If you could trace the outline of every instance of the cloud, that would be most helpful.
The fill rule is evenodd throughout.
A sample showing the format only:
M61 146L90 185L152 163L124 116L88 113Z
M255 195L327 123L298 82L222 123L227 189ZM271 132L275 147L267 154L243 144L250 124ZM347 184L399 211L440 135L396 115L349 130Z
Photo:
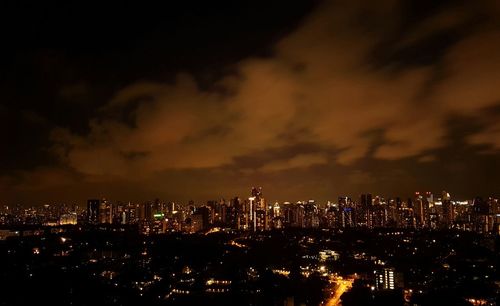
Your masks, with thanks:
M500 150L500 122L494 122L485 129L479 132L470 135L467 139L468 142L475 145L489 145L488 149L484 150L488 153L494 153Z
M120 178L139 180L171 169L197 169L220 168L235 164L237 159L267 150L283 150L295 144L312 143L318 148L315 152L299 152L284 159L270 159L259 169L266 172L323 164L329 161L342 165L351 165L370 154L376 159L393 160L423 156L422 160L429 160L429 152L447 146L447 121L450 116L468 114L498 104L500 97L497 83L500 78L500 32L497 26L488 23L488 32L481 26L483 34L469 33L455 45L443 50L443 56L434 64L422 66L409 65L395 72L388 69L392 63L390 58L381 67L369 62L374 51L383 52L381 42L394 37L401 20L403 8L398 1L384 1L371 4L363 1L325 3L309 16L298 29L276 43L273 57L247 59L234 66L236 74L225 77L208 89L199 88L193 76L181 73L174 83L139 82L123 88L102 108L99 116L89 121L90 132L83 136L66 129L53 130L54 151L63 163L89 179ZM459 8L424 20L415 26L410 34L387 46L389 55L402 48L410 48L440 31L459 28L475 16ZM490 126L468 140L471 144L490 143L497 130L494 126ZM373 131L380 131L380 139L373 137ZM444 72L444 77L436 78L436 71ZM355 176L355 180L368 177L364 174Z
M289 159L275 160L270 163L266 164L259 168L259 170L264 172L273 171L278 171L291 169L298 168L305 168L317 165L322 165L327 164L328 160L327 155L314 153L312 154L299 154Z

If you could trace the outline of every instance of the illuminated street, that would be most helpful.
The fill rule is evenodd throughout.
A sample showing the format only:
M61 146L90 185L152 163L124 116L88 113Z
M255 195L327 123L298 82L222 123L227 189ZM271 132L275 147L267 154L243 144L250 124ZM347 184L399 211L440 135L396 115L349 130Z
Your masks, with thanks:
M325 305L328 306L332 306L341 305L341 301L340 299L343 293L347 291L352 288L352 283L353 285L354 278L347 278L345 279L339 276L332 276L330 281L332 285L332 295L330 299L326 301Z

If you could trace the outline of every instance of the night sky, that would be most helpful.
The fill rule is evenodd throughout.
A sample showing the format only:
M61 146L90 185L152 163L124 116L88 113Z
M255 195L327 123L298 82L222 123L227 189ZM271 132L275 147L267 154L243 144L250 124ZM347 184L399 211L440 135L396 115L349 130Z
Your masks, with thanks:
M291 201L313 198L321 203L345 194L356 198L361 193L407 197L415 191L450 192L453 198L498 195L500 163L500 2L495 0L453 1L420 0L342 1L165 1L164 5L137 3L97 6L73 2L59 7L45 4L3 5L0 14L0 204L38 204L82 201L99 196L122 201L142 201L156 198L184 202L248 196L251 186L262 186L266 200Z

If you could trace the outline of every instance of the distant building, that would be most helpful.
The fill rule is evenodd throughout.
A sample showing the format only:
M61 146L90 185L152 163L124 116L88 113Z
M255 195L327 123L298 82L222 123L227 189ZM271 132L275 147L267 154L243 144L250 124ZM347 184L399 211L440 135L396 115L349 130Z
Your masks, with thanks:
M452 226L454 221L455 221L455 211L453 202L451 201L451 197L449 193L443 190L442 195L442 227L447 228L451 227Z
M387 267L374 271L375 277L375 286L376 290L393 290L404 287L403 278L401 273L397 273L394 268Z
M112 221L113 217L112 204L110 203L105 199L104 199L100 202L99 209L99 223L102 223L100 224L106 223L111 224L113 220Z
M87 202L87 222L94 224L97 224L99 220L99 214L100 200L96 199L89 199Z
M76 225L77 223L77 214L75 213L68 213L66 214L62 214L59 219L59 224L62 225Z
M197 232L202 231L204 226L203 223L203 218L202 214L198 213L197 214L193 214L191 217L191 232Z
M344 228L348 228L355 227L356 225L355 209L351 198L342 196L338 198L338 202L340 217L339 219L340 223L340 227Z

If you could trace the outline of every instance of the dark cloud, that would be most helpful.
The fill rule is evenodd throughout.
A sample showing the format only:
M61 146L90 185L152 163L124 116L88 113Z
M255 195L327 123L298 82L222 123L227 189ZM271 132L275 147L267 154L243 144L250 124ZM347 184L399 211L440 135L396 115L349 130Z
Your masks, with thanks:
M388 1L369 3L362 1L322 2L291 31L265 44L270 52L248 54L224 63L215 68L210 54L201 57L208 65L209 76L201 69L190 69L190 64L168 69L170 75L164 80L136 76L120 79L126 84L101 96L105 102L83 116L88 124L85 130L64 123L51 130L51 151L60 164L21 173L25 181L13 183L3 179L17 190L44 193L58 185L74 186L75 196L85 198L85 194L107 193L115 197L164 196L185 200L190 196L198 199L245 192L247 187L256 184L268 186L270 195L281 200L297 197L330 198L340 193L379 192L387 194L408 193L415 189L440 190L449 187L457 189L458 195L469 196L476 192L495 192L494 186L489 183L462 191L468 185L464 177L480 174L486 162L493 162L498 158L500 131L497 114L491 114L475 128L463 118L483 119L485 110L499 106L500 94L497 84L500 79L500 27L496 20L500 13L495 2L483 0L474 2ZM62 100L92 98L93 83L79 80L64 85L56 91ZM221 33L210 37L210 42L231 45L230 34L261 33L257 24L254 30L226 30L227 25L216 25ZM170 53L151 56L158 65L172 60ZM457 133L450 120L459 120L458 125L469 130ZM200 52L206 38L196 35ZM179 41L184 48L192 43L185 37ZM127 186L128 194L120 194L118 186ZM475 159L473 163L463 164L466 159ZM234 44L242 48L250 48L245 44ZM443 175L433 176L437 168ZM129 68L125 64L116 73ZM478 154L489 154L483 160ZM204 66L199 62L192 67Z

